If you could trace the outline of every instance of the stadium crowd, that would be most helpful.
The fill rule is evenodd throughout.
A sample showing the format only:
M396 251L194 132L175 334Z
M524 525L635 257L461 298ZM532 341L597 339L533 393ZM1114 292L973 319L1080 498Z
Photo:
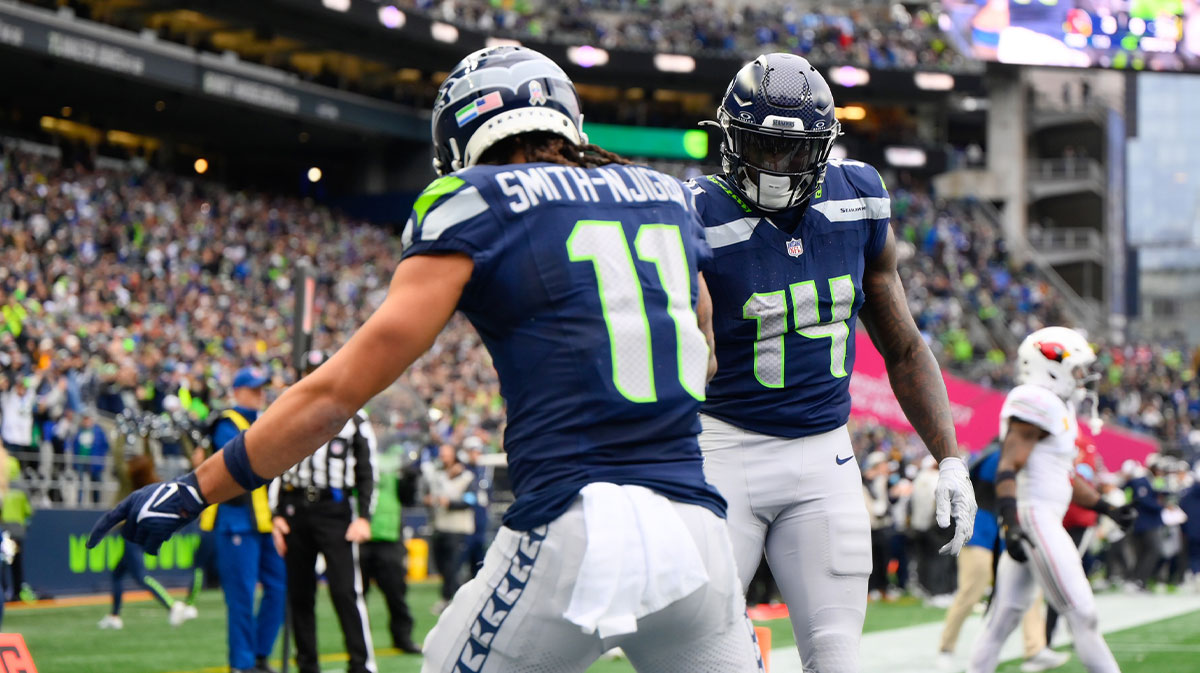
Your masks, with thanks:
M799 54L819 64L846 64L877 68L923 68L962 69L968 61L950 48L938 28L936 16L926 8L910 13L903 5L888 3L856 3L851 7L805 2L760 3L738 2L683 2L655 0L588 0L578 3L564 4L522 0L404 0L399 7L424 11L433 17L490 34L521 40L531 39L576 44L687 54L708 51L733 51L750 57L768 51L787 51Z
M21 460L26 484L48 483L63 472L105 481L108 449L116 444L95 421L110 414L182 415L198 423L223 405L234 371L249 364L265 368L278 387L290 382L291 271L296 259L309 258L317 274L318 348L334 350L382 299L401 249L391 233L303 201L236 192L211 183L112 165L65 164L49 151L8 147L0 161L0 431L7 449ZM902 249L902 274L917 323L946 368L999 388L1012 383L1011 354L987 324L996 321L1016 336L1067 318L1053 290L1024 269L1014 268L1003 243L977 203L940 201L918 186L893 187L893 225ZM477 334L462 317L455 317L432 350L401 379L426 410L430 457L443 445L498 451L504 411L494 370ZM1196 382L1196 356L1177 349L1131 343L1100 348L1099 403L1108 421L1154 434L1171 449L1200 447L1200 382ZM891 558L899 561L898 586L915 590L920 579L908 580L908 557L929 559L923 513L913 529L912 497L924 469L920 439L857 418L854 427L855 448L885 504L878 519ZM1179 502L1192 481L1187 463L1165 459L1155 466L1109 466L1112 485L1119 490L1142 469L1151 469L1159 503ZM1156 558L1179 560L1186 551L1180 525L1155 534ZM32 494L37 504L62 497L48 489ZM1154 570L1182 578L1181 561ZM944 596L942 585L916 590ZM878 583L881 596L897 587ZM375 422L414 423L411 417Z

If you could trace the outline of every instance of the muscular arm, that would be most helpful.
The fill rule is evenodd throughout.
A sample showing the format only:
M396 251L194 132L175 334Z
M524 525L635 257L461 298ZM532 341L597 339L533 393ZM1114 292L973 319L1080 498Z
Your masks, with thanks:
M709 356L706 381L711 381L717 370L717 362L715 352L715 337L712 324L713 312L712 301L703 274L698 274L698 282L699 294L695 312L697 317L698 324L705 337L709 350Z
M997 475L1010 471L1015 473L1023 468L1037 442L1049 434L1045 431L1032 424L1012 417L1009 421L1008 431L1003 442L1001 455L997 468ZM1016 497L1016 484L1014 479L1005 479L996 483L996 496L997 500Z
M1093 510L1097 508L1101 499L1099 492L1090 484L1084 479L1077 476L1073 480L1073 489L1072 502L1077 505L1084 508Z
M865 301L860 315L872 341L884 358L891 386L908 420L937 460L958 455L955 431L945 385L937 363L921 335L911 315L897 269L897 253L893 233L889 230L884 248L878 257L869 262L863 278Z
M245 441L251 467L258 476L275 477L334 437L357 410L392 382L431 345L453 313L473 269L473 261L462 255L422 255L409 258L397 267L385 302L336 354L315 371L287 390L247 431ZM222 453L218 451L195 471L202 493L208 502L222 502L243 492L226 469Z

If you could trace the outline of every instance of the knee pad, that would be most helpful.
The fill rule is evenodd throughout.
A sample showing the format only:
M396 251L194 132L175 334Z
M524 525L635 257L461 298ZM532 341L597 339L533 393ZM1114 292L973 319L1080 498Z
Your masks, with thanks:
M1098 631L1098 614L1094 608L1076 608L1062 614L1067 620L1075 637L1079 637L1078 633L1082 631Z

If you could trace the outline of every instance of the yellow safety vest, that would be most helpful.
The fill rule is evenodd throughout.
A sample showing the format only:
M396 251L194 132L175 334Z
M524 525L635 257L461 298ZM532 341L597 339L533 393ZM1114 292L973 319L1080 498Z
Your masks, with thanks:
M272 531L272 515L269 503L267 488L263 486L251 492L251 499L258 531L262 533L268 533ZM216 523L218 505L211 505L204 510L200 517L200 529L206 531L213 531ZM230 420L239 431L246 431L250 426L250 422L242 415L233 409L221 412L221 418Z

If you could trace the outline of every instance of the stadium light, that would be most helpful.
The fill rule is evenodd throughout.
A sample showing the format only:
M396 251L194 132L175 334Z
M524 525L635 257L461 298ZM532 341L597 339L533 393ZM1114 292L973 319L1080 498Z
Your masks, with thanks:
M306 176L310 183L315 183L319 182L322 178L323 174L320 168L315 166L308 169Z
M870 81L870 75L867 70L851 66L840 66L830 70L830 78L834 83L847 88L858 86L866 86Z
M485 41L485 47L492 48L500 46L511 46L518 47L522 46L520 41L512 39L495 37L488 37Z
M609 55L607 51L587 45L572 47L567 48L567 55L569 60L580 67L587 68L606 65L609 60Z
M458 41L459 37L459 30L454 26L447 23L434 21L431 25L430 29L431 35L435 40L446 43L454 43Z
M406 15L396 7L391 5L387 5L380 7L377 11L377 16L380 23L385 27L389 29L397 29L403 27L406 23Z
M915 87L923 90L938 91L948 91L953 89L955 85L955 80L953 76L947 73L917 72L913 74Z
M202 157L195 160L193 167L196 173L202 175L206 173L209 167L209 162L204 158Z
M342 12L347 12L351 5L351 0L322 0L322 3L325 8L335 11Z
M65 106L61 108L61 116L65 118L69 118L73 112L73 109L69 106Z
M693 72L696 68L696 63L693 57L685 55L660 53L655 55L653 61L656 69L663 72L682 73L688 73Z
M893 146L885 148L884 152L884 156L889 165L897 167L920 167L926 165L927 159L925 151L919 148L911 147Z
M865 119L867 113L865 107L858 105L849 105L842 107L835 107L835 118L840 120L857 121Z

